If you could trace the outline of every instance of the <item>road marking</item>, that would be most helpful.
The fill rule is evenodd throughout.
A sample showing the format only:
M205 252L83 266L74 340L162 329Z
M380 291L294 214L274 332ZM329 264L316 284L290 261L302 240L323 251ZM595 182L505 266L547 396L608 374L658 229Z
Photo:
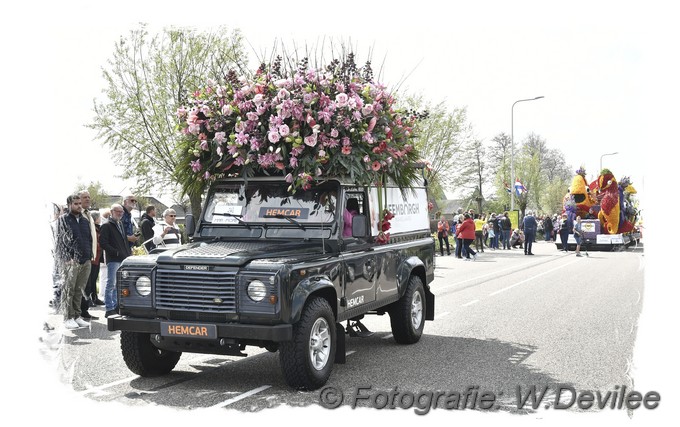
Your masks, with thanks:
M389 339L393 337L393 333L392 335L391 333L387 335L383 337L381 338L383 339Z
M514 265L505 269L494 271L494 272L474 277L469 279L436 289L437 292L457 286L463 284L467 282L473 281L489 276L495 275L499 273L504 271L516 269L533 264L533 262L527 262L520 265Z
M436 315L436 318L439 319L444 317L450 314L450 312L446 312Z
M503 288L492 293L488 296L493 296L522 284L532 280L536 278L550 273L574 263L579 262L579 260L576 260L547 271L531 277L522 281L516 283L505 288Z
M474 304L480 301L476 299L474 300L473 300L467 303L462 305L462 307L466 307Z
M351 350L353 351L348 351L346 352L346 356L348 356L356 352L357 351Z
M241 394L218 404L211 406L211 408L217 408L227 406L256 394L267 389L271 387L271 385L265 385Z
M133 376L128 378L127 378L99 386L89 388L80 392L81 395L83 395L95 392L99 393L105 389L111 387L135 380L140 376Z

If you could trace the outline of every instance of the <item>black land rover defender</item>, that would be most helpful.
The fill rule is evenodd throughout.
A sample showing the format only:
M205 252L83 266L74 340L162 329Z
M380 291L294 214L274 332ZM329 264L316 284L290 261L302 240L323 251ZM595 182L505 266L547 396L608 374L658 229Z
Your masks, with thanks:
M290 195L285 179L269 178L227 179L214 182L208 192L201 217L197 223L187 217L187 230L193 241L184 246L125 259L117 273L118 314L107 319L109 331L120 330L123 357L130 370L141 376L165 375L174 368L183 352L189 352L245 356L242 352L248 344L279 352L281 368L286 381L292 388L312 390L325 385L334 364L345 362L345 335L360 336L368 331L359 321L366 314L390 315L392 332L396 342L407 344L416 343L421 337L425 321L434 319L434 296L428 287L434 276L434 243L429 231L426 189L421 187L400 191L395 188L383 189L387 208L394 213L388 243L377 243L378 194L376 188L360 187L343 180L333 179ZM340 322L348 323L347 332Z

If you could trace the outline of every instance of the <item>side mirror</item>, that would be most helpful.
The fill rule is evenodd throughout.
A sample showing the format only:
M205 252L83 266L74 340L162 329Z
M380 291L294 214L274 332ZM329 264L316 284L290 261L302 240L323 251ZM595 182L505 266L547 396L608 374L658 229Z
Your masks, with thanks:
M365 215L357 214L352 217L352 237L357 238L365 238L367 235L367 218Z
M188 240L192 238L195 232L195 223L193 215L193 214L188 213L190 214L186 214L185 219L185 228Z

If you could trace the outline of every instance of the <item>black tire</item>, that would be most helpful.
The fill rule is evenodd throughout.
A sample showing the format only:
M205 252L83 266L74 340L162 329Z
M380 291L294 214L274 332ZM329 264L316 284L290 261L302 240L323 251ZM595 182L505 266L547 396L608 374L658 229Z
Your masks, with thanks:
M396 342L400 344L412 344L418 342L422 335L425 321L426 303L424 288L420 277L416 276L411 276L405 294L394 305L390 311L389 310L392 334Z
M121 334L121 347L124 360L129 369L136 374L145 377L151 377L164 375L172 371L178 362L182 353L159 349L152 344L150 340L150 334L122 331Z
M314 390L324 385L330 377L335 358L336 342L336 322L331 307L325 299L316 297L308 300L304 308L299 321L293 326L293 341L281 343L279 347L279 355L281 368L286 382L289 386L299 390Z

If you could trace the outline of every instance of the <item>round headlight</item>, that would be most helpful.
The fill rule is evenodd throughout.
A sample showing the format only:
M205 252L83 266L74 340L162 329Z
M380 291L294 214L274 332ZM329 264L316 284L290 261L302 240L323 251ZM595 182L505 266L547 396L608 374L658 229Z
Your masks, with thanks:
M140 276L137 280L135 285L138 293L143 296L148 296L151 292L151 281L149 277L147 276Z
M257 302L261 301L265 298L267 290L265 285L262 281L258 280L252 280L248 285L247 289L248 295L253 301Z

